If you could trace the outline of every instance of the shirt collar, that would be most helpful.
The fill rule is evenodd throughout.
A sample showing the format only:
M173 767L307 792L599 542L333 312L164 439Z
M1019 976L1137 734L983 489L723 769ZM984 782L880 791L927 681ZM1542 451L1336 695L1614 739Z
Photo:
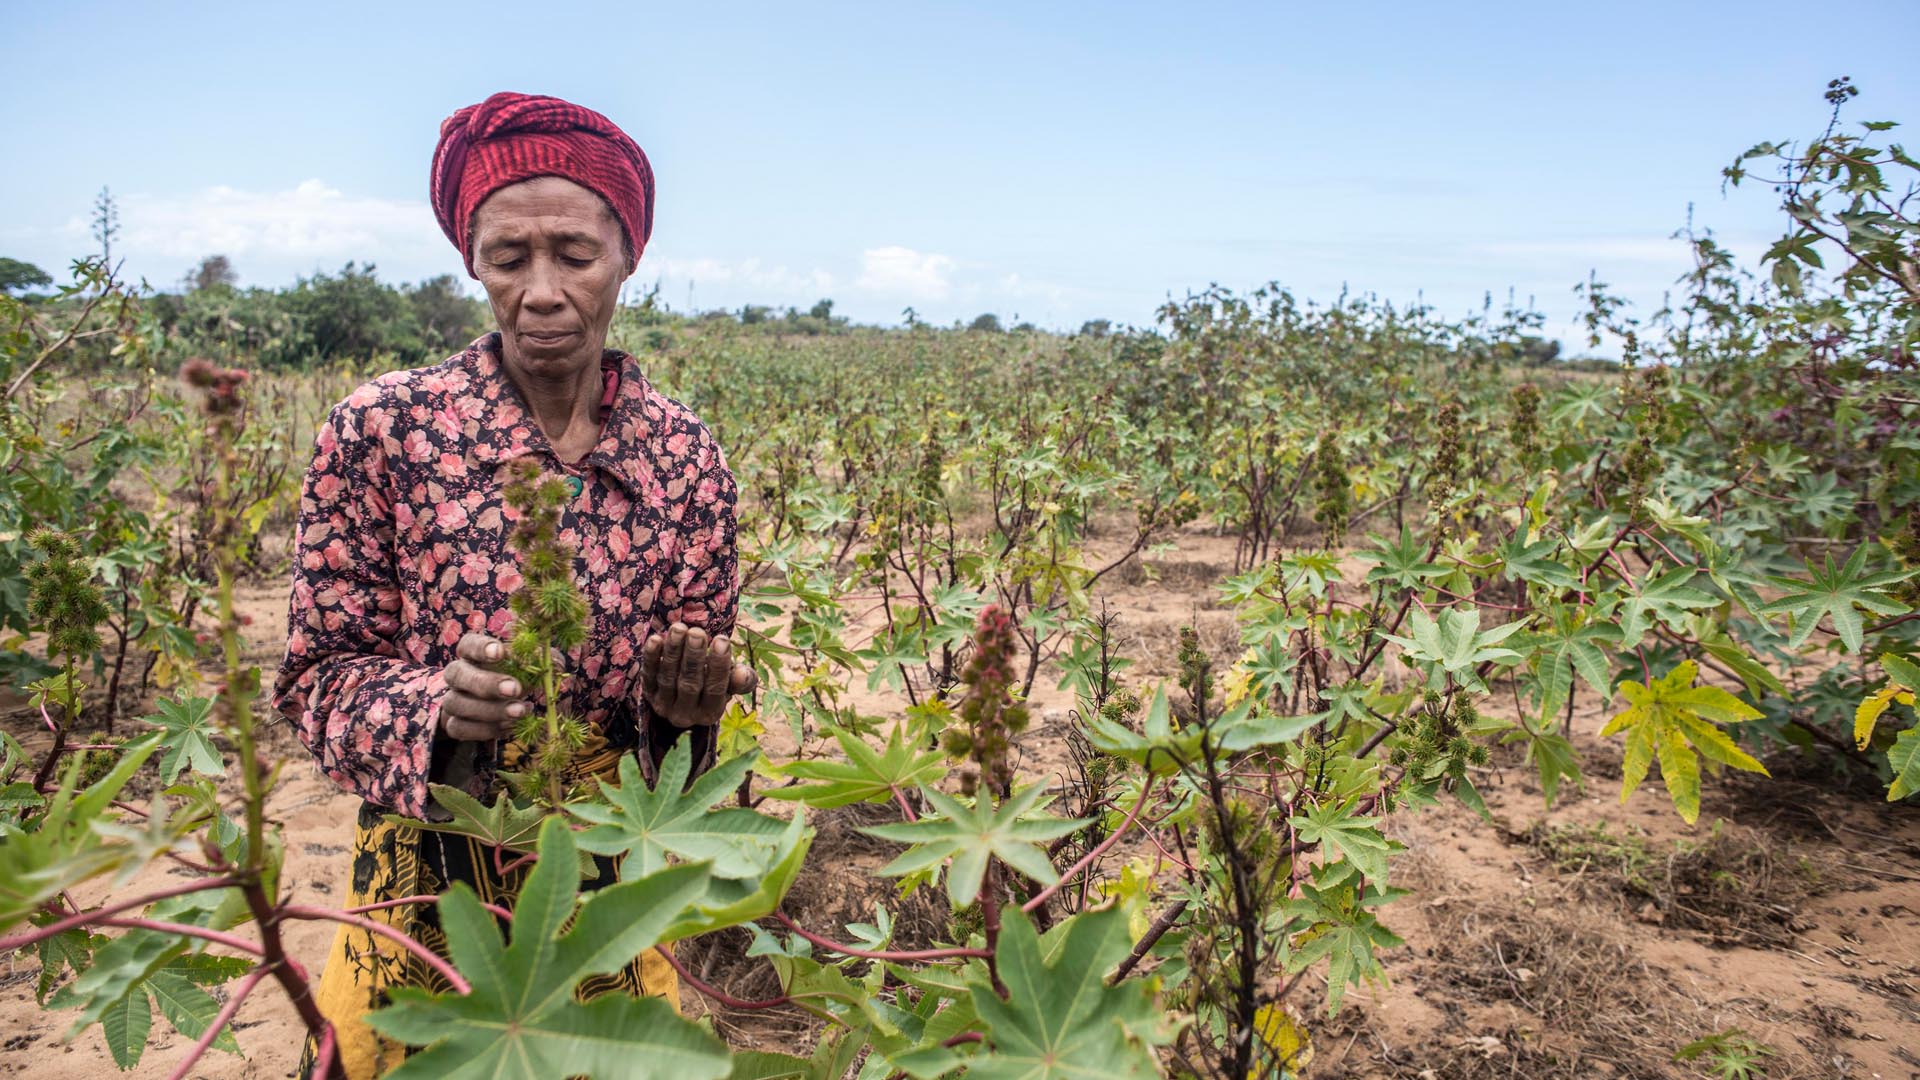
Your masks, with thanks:
M495 467L525 455L538 455L557 465L557 455L502 365L500 336L497 331L474 341L456 362L468 377L468 388L447 406L459 415L445 418L458 423L476 461ZM652 390L633 355L608 348L602 362L618 372L618 385L610 408L603 417L601 441L582 459L581 464L598 468L624 487L629 497L639 501L655 480L648 452L652 426L645 406Z

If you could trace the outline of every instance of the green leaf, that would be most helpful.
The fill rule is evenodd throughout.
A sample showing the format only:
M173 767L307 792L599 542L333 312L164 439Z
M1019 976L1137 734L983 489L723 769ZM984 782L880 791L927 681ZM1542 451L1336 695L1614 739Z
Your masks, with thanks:
M952 859L946 883L955 908L965 906L977 898L990 857L997 857L1012 868L1045 885L1058 880L1058 873L1038 843L1065 835L1090 823L1092 819L1062 819L1044 815L1029 817L1044 794L1044 786L1037 784L1019 790L997 808L984 790L969 806L933 788L920 789L936 814L911 822L862 827L865 834L912 845L878 872L886 876L901 876Z
M906 669L927 663L929 659L920 629L916 626L902 623L891 631L876 635L868 648L860 650L855 654L869 664L867 687L870 691L877 691L886 686L904 692L908 675Z
M83 790L77 790L83 755L70 757L59 788L48 802L35 831L29 832L0 820L0 932L27 918L64 891L97 876L118 871L125 877L172 845L163 820L155 822L141 839L113 832L107 814L114 799L161 744L157 731L123 745L113 769Z
M1824 616L1832 619L1833 627L1850 652L1859 652L1863 644L1864 620L1857 608L1876 615L1891 616L1906 613L1906 606L1892 599L1883 589L1920 572L1913 570L1865 573L1866 545L1856 548L1843 565L1836 569L1831 553L1826 556L1824 568L1816 570L1810 561L1806 565L1810 580L1772 576L1771 581L1789 592L1758 609L1758 614L1788 614L1791 630L1789 648L1800 648Z
M1385 973L1375 954L1377 949L1399 946L1403 941L1381 924L1369 908L1391 898L1389 894L1371 891L1361 893L1351 875L1321 883L1301 882L1299 899L1288 901L1281 909L1287 918L1308 923L1286 960L1286 970L1296 973L1323 959L1328 961L1328 1016L1338 1012L1347 988L1364 980L1384 981Z
M530 853L548 812L532 804L517 804L507 793L502 793L491 806L484 805L460 788L434 783L428 787L433 801L453 816L447 821L422 821L391 814L385 816L388 821L422 830L474 837L489 845L520 853Z
M1715 606L1719 602L1712 594L1690 587L1698 572L1692 567L1679 567L1642 584L1639 591L1624 600L1620 607L1621 648L1630 649L1638 646L1652 626L1655 618L1677 629L1685 621L1687 611Z
M536 847L540 855L516 900L511 943L502 947L500 925L464 883L456 883L438 902L453 964L472 982L471 993L430 994L417 988L395 988L390 1006L366 1015L369 1024L386 1036L426 1049L410 1055L389 1079L546 1080L563 1076L722 1079L732 1070L725 1046L706 1030L678 1016L664 999L609 993L582 1004L573 997L581 980L617 971L645 949L653 947L666 927L706 890L707 868L683 864L599 890L578 905L578 854L571 830L559 816L544 821Z
M1479 630L1481 614L1477 608L1444 608L1437 619L1424 610L1414 610L1407 620L1408 636L1385 634L1380 636L1401 646L1407 662L1429 666L1428 687L1438 690L1444 682L1443 675L1451 675L1458 683L1476 691L1484 691L1484 684L1474 670L1483 663L1511 666L1523 660L1522 654L1500 644L1523 627L1523 622L1509 623L1484 632Z
M1384 886L1388 878L1388 857L1403 846L1387 839L1378 831L1378 818L1353 815L1350 807L1324 803L1308 807L1305 816L1296 815L1288 820L1303 843L1321 845L1328 854L1336 853L1345 858L1369 881Z
M1428 580L1445 576L1450 572L1447 568L1428 561L1429 547L1403 528L1397 542L1379 541L1379 547L1355 553L1356 560L1378 564L1363 579L1367 585L1385 583L1399 589L1424 589Z
M1623 635L1618 625L1591 618L1591 610L1555 604L1549 611L1548 628L1544 631L1525 634L1514 641L1516 647L1531 653L1540 689L1542 722L1553 719L1571 696L1575 671L1605 700L1611 697L1607 648L1619 646Z
M1099 749L1147 768L1152 772L1164 775L1178 770L1178 762L1193 763L1199 759L1202 733L1198 726L1176 730L1164 686L1158 686L1149 703L1141 731L1137 732L1116 721L1097 716L1086 721L1086 734L1090 742Z
M232 977L232 964L223 969L200 966L193 962L226 959L203 956L182 956L153 974L145 984L160 1012L180 1034L190 1039L199 1040L218 1013L222 1005L198 985L204 982L223 982ZM241 1051L231 1029L221 1031L212 1044L214 1048L238 1055ZM238 966L243 972L248 965L242 961Z
M1528 544L1529 530L1524 520L1522 526L1498 552L1507 574L1517 580L1555 590L1572 589L1578 585L1578 581L1571 570L1554 559L1561 547L1560 540L1549 538Z
M968 1063L968 1080L1118 1080L1158 1076L1151 1047L1170 1042L1172 1033L1148 986L1134 979L1107 986L1106 975L1127 955L1130 946L1125 915L1112 907L1076 915L1048 937L1058 943L1049 962L1029 919L1017 909L1007 911L996 949L996 968L1008 994L1003 1001L983 970L968 975L972 1003L986 1030L986 1051Z
M947 771L944 755L936 750L925 750L924 726L897 723L890 732L884 752L876 752L857 735L836 727L827 729L840 745L845 760L797 761L769 770L779 775L817 782L769 789L766 794L769 798L799 801L816 808L830 808L858 802L890 802L895 790L904 791L938 781Z
M762 873L788 822L742 808L711 809L734 792L758 759L756 755L745 755L719 763L686 789L691 763L690 740L678 740L662 761L657 784L648 787L633 756L621 758L617 786L601 785L605 803L574 803L566 807L571 814L592 825L579 836L580 850L603 855L624 855L620 870L621 880L635 880L669 866L669 858L711 861L714 876L738 880Z
M1666 675L1645 684L1624 681L1619 688L1631 705L1613 718L1601 733L1602 737L1627 732L1621 801L1625 802L1646 775L1653 759L1657 756L1670 795L1678 812L1689 824L1697 820L1700 800L1699 755L1723 765L1767 775L1766 767L1736 746L1715 724L1757 719L1762 713L1725 690L1714 686L1694 686L1698 664L1685 660Z
M104 1039L117 1066L123 1070L130 1070L138 1064L144 1052L152 1021L152 1007L145 991L137 986L106 1008L100 1019Z
M158 715L143 718L145 722L161 729L166 752L159 764L163 782L172 785L183 770L190 767L197 773L216 778L224 775L224 762L212 740L214 729L211 698L175 698L160 701Z
M1887 801L1891 802L1906 798L1920 790L1920 724L1900 734L1888 752L1888 761L1893 773L1893 778L1888 790Z

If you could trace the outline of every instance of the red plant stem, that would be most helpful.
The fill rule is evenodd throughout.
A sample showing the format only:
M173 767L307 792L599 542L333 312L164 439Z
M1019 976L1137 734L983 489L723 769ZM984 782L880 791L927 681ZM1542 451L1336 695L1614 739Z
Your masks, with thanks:
M1055 883L1043 889L1021 907L1023 912L1031 912L1045 903L1064 885L1084 871L1118 842L1137 821L1139 813L1159 782L1156 776L1143 787L1140 797L1129 811L1122 825L1070 867Z
M322 1031L315 1057L315 1068L305 1080L313 1080L331 1075L334 1070L337 1039L336 1028L329 1022Z
M889 784L891 791L907 822L914 822L918 820L917 815L906 798L905 794L897 784Z
M516 870L535 862L539 856L534 852L528 852L499 867L499 872L502 877Z
M773 917L791 932L814 945L846 955L866 959L901 962L961 958L986 958L992 954L987 950L961 947L920 950L890 951L874 951L832 941L803 928L782 912L774 912Z
M968 1043L984 1041L983 1033L969 1031L958 1034L944 1041L941 1045L945 1047L951 1047Z
M392 927L361 916L301 905L286 905L279 910L283 917L335 921L385 937L401 946L447 981L456 993L467 994L473 992L470 983L444 959L438 956L420 942Z
M247 996L269 973L271 966L263 965L253 969L230 995L227 1000L187 1055L169 1075L169 1080L185 1080L192 1068L211 1046L221 1032L232 1019Z
M144 894L103 908L80 912L56 922L13 937L0 938L0 954L18 950L65 931L77 927L164 899L200 891L237 885L238 881L229 878L188 882Z
M792 999L785 995L776 998L754 1001L737 998L706 983L693 974L665 946L655 946L656 950L676 972L680 978L702 994L730 1008L746 1010L757 1010L774 1008L791 1003Z
M201 938L257 957L265 955L262 946L231 934L192 925L158 921L141 918L107 918L95 920L94 925L134 929L145 929L167 934Z
M345 909L343 914L354 915L362 915L374 911L415 904L435 903L441 898L437 895L423 894L383 902ZM483 901L480 906L501 919L512 920L512 913L505 908Z

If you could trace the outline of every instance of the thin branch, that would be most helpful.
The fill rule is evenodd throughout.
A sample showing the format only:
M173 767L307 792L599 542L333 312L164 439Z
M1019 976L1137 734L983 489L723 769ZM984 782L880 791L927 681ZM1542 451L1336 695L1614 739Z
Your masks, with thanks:
M253 969L230 995L220 1010L185 1057L169 1075L169 1080L185 1080L193 1067L212 1045L222 1031L232 1019L247 996L271 971L271 966L263 965ZM325 1059L319 1059L318 1069L325 1069ZM329 1042L332 1031L329 1025Z

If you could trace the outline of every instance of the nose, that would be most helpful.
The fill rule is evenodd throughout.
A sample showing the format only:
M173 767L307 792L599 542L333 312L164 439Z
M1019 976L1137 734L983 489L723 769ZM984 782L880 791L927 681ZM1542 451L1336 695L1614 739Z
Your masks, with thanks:
M522 303L524 307L542 313L551 313L559 310L564 303L564 296L560 286L560 275L555 260L544 256L533 258L529 271L529 277Z

